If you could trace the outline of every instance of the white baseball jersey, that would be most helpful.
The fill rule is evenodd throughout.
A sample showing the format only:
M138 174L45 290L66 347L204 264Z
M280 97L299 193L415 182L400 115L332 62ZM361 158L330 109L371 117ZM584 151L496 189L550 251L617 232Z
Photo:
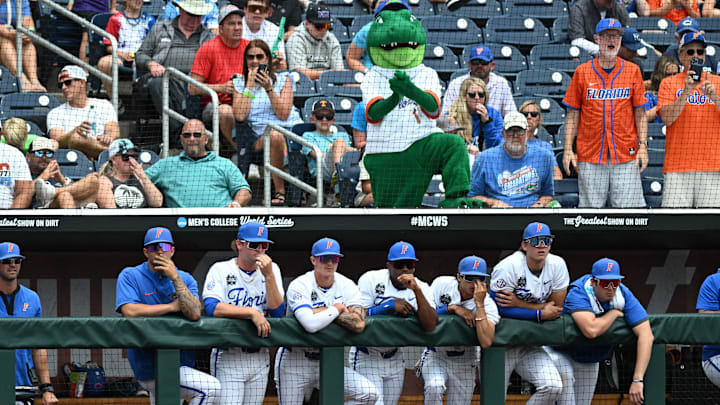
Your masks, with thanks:
M314 275L314 270L312 270L298 277L290 283L287 293L287 315L293 314L298 309L304 307L314 308L323 307L329 307L337 303L341 303L347 307L355 305L361 305L361 296L360 291L353 281L339 273L335 273L333 285L328 289L318 286Z
M544 267L539 275L535 275L528 267L526 257L523 252L517 251L498 263L493 269L490 287L495 292L504 290L513 292L520 299L530 303L546 303L552 292L568 289L569 281L569 273L564 258L548 253Z
M458 281L456 277L450 276L440 276L435 279L432 284L432 290L434 305L438 307L453 305L458 305L471 311L476 314L476 305L473 297L466 300L462 300L458 286ZM489 294L486 294L484 301L485 312L488 321L495 325L500 321L500 316L496 304ZM442 347L446 350L459 351L467 350L466 347L459 346L455 347Z
M203 292L203 298L214 298L223 303L237 306L253 308L267 316L268 312L265 276L261 272L259 268L250 274L238 268L236 258L225 261L217 262L211 266L206 277ZM273 262L272 267L276 284L282 297L284 292L280 270L277 264Z
M416 141L423 138L432 133L443 132L436 126L436 120L439 115L440 107L434 117L427 115L434 112L426 112L413 100L403 97L398 105L379 122L373 123L368 120L366 154L377 153L400 152L405 150ZM361 85L363 100L367 107L378 98L389 98L393 92L390 88L388 80L394 76L396 69L390 69L374 66L365 76ZM421 64L413 68L403 70L417 87L432 94L440 106L441 85L436 71Z

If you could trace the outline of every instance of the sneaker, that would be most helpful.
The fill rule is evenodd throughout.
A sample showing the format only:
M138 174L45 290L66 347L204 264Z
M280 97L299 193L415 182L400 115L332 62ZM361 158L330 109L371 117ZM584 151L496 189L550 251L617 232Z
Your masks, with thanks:
M149 397L149 391L143 388L139 389L138 389L135 394L136 397Z
M48 182L42 179L38 179L35 183L35 197L40 206L44 208L50 205L54 198L56 193L56 190L54 186Z
M90 202L83 208L90 209L97 209L98 207L98 205L94 202Z

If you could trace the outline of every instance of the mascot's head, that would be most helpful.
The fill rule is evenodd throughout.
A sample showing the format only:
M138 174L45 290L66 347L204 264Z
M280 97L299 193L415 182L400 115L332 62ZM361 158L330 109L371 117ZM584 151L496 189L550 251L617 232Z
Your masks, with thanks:
M368 33L367 42L367 48L373 64L384 68L395 69L408 69L420 65L424 57L426 44L426 34L419 20L412 14L408 5L402 0L385 0L377 8L374 21Z

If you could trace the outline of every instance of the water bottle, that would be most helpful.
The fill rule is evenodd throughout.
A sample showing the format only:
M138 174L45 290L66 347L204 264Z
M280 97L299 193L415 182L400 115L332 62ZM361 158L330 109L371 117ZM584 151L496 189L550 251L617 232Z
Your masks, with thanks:
M97 137L96 129L97 128L95 105L90 105L90 109L87 121L90 122L91 130L90 137L95 138Z

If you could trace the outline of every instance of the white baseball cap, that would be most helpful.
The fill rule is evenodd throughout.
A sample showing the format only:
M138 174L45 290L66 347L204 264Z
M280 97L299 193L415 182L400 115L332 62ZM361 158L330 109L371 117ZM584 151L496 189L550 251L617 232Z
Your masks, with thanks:
M64 81L68 79L72 79L87 80L88 74L80 67L76 65L66 65L59 73L58 78L58 82Z
M515 111L510 113L509 113L504 117L503 122L503 129L507 130L514 127L519 127L523 129L527 129L527 120L525 116L521 113Z
M33 152L41 150L47 150L56 151L57 149L53 141L47 138L43 137L38 137L32 142L31 146L30 151Z

